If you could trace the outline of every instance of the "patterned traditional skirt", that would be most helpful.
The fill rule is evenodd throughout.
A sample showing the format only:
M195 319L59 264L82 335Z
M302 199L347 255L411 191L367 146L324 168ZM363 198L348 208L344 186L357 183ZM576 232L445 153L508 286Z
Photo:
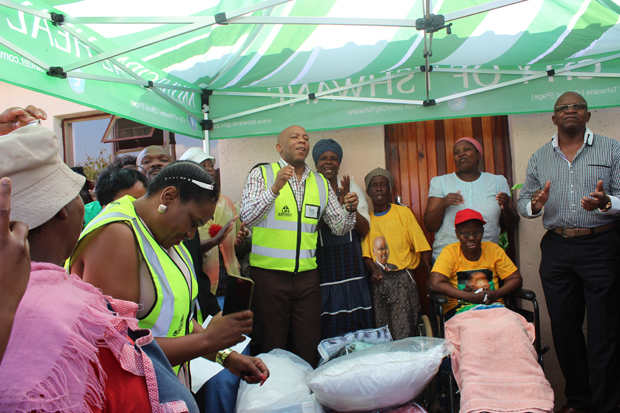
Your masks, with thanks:
M319 242L317 248L317 261L321 284L322 307L321 322L322 339L340 336L346 333L363 329L373 328L374 324L368 278L363 263L360 242L359 238L354 230L343 236L338 237L333 235L329 227L325 226L320 229Z
M371 286L375 316L375 322L378 327L388 325L391 334L393 339L397 340L415 335L416 328L421 312L421 307L419 294L417 285L411 271L407 269L402 270L390 271L382 273L383 278L380 284Z

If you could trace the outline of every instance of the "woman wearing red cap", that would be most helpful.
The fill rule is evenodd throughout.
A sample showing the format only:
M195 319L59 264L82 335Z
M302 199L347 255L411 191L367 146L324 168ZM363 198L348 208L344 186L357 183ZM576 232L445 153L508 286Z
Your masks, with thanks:
M453 343L451 358L453 372L461 394L460 412L490 411L497 412L548 412L553 410L554 393L538 362L538 357L532 343L534 339L534 326L526 321L522 316L506 308L502 299L522 286L522 278L518 269L496 243L482 241L485 221L480 213L471 209L465 209L456 213L454 224L456 228L455 234L459 241L445 247L434 264L431 275L431 289L448 297L448 302L444 307L444 315L448 320L445 325L445 337Z
M522 286L522 278L516 266L499 246L492 242L482 242L484 230L485 221L480 213L471 209L465 209L456 213L454 224L455 228L455 236L459 241L445 247L435 262L431 276L431 288L435 291L448 296L448 303L443 307L447 319L457 313L468 310L481 304L489 305L497 303L502 306L504 302L502 298L516 290ZM484 278L485 283L481 283L480 278ZM500 288L500 278L503 284Z
M519 216L510 198L510 189L504 176L481 172L479 166L483 153L482 146L474 139L465 137L456 141L453 149L454 161L457 169L455 173L434 177L430 183L428 204L424 216L424 223L427 230L436 233L433 248L433 259L436 259L444 247L456 241L453 224L456 213L460 210L467 208L472 208L480 212L486 222L483 241L490 241L498 243L501 230L510 230L515 228L519 220Z

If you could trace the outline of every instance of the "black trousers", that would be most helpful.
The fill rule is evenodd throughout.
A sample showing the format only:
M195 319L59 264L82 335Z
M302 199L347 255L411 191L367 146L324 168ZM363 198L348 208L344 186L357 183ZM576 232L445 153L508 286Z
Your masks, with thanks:
M594 409L598 412L608 412L616 410L620 400L620 236L616 228L597 234L569 239L548 230L541 242L541 257L540 274L550 317L554 343L561 368L566 381L565 393L570 407L580 410ZM587 344L581 328L587 308Z

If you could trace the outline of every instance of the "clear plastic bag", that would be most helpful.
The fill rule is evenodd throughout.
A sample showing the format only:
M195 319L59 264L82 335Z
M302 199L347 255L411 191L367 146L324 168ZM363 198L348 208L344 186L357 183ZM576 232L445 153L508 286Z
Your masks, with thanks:
M265 364L269 368L270 376L262 386L255 384L247 384L242 380L238 391L236 413L257 413L261 412L282 413L322 413L323 409L311 393L306 381L306 375L313 370L308 363L294 354L280 349L275 349L266 354L262 354L258 356Z
M356 341L371 344L377 344L391 342L392 338L387 325L379 328L360 330L348 333L342 336L334 337L322 340L318 345L317 349L321 357L320 359L319 366L332 359L340 356L343 348Z
M415 337L381 344L331 360L307 375L308 385L314 392L317 400L322 404L339 412L372 410L406 403L418 395L438 371L441 361L449 352L449 341L437 338Z

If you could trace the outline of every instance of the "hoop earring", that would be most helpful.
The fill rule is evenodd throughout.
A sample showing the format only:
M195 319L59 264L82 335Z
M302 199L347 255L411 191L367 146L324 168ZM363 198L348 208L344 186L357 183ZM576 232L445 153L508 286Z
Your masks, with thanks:
M160 204L158 208L158 212L162 213L162 214L166 212L167 208L167 206L163 204Z

